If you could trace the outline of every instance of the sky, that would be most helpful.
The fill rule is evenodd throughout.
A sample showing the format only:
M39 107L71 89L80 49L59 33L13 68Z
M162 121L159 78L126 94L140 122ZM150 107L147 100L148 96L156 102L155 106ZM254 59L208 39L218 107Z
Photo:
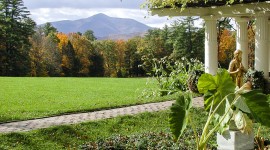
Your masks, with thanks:
M134 19L149 26L154 27L162 28L165 24L170 25L173 21L179 19L176 17L173 18L169 17L158 17L157 15L153 16L146 10L148 9L142 9L141 6L146 0L23 0L25 5L31 14L31 18L38 24L42 24L47 22L51 22L63 20L75 20L89 17L99 13L103 13L107 15L112 17L125 18L129 18Z

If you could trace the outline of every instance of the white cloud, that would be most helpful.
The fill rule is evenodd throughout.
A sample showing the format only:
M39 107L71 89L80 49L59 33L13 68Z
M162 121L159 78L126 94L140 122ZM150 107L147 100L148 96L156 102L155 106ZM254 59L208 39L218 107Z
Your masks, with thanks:
M150 26L159 28L164 27L165 24L170 25L175 20L180 17L173 18L165 17L151 16L146 9L140 9L140 5L144 3L147 0L75 0L77 1L71 0L24 0L24 4L30 10L31 14L31 18L38 24L42 24L47 22L51 22L65 20L75 20L89 17L99 13L103 13L111 17L128 18L134 19L140 22Z
M129 18L134 19L138 21L153 27L162 27L166 24L170 24L171 23L173 19L168 19L168 17L163 17L153 16L149 15L147 11L142 9L137 9L115 8L83 8L85 9L79 8L70 8L64 7L62 8L42 8L34 9L30 10L31 14L31 18L38 24L42 24L47 22L51 22L63 20L75 20L79 19L86 18L99 13L103 13L107 15L112 17L125 18Z
M139 8L141 4L142 4L146 1L144 0L74 0L56 0L58 1L52 0L24 0L24 4L30 9L47 8L59 8L63 7L82 8Z

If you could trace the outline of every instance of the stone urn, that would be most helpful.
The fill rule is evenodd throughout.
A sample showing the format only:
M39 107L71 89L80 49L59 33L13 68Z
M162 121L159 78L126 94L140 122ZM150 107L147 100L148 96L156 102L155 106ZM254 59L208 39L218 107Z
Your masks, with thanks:
M230 124L229 130L226 130L222 135L218 133L217 134L217 138L218 150L254 150L254 134L253 130L250 134L243 133L237 128L233 120Z

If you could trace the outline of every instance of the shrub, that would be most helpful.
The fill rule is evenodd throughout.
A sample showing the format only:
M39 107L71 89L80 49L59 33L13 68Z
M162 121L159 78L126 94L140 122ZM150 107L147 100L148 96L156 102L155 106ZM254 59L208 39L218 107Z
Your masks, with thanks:
M199 77L203 74L204 74L204 71L200 70L194 70L190 72L188 80L188 86L189 90L195 93L199 93L197 86Z
M163 58L159 60L155 59L153 59L153 69L151 74L157 79L159 88L160 90L160 95L162 96L172 94L179 91L184 91L188 90L188 82L189 76L193 71L197 70L198 72L204 70L204 64L199 61L195 59L193 59L189 60L184 57L180 60L175 61L166 57Z
M116 135L108 138L90 142L86 144L80 146L80 149L87 150L102 150L106 149L131 150L137 149L138 150L160 150L158 149L167 150L177 150L181 149L185 150L194 149L195 140L194 139L192 132L192 130L188 130L191 131L185 134L185 138L179 139L179 143L175 143L171 134L167 132L149 132L140 134L136 134L127 136L121 135ZM208 148L216 149L216 145L212 144L214 145L208 145ZM216 139L212 139L213 142Z
M263 90L264 93L269 93L269 90L267 88L268 81L264 78L264 74L263 71L258 71L253 69L249 69L245 75L244 78L244 82L247 83L245 82L250 82L252 86L252 89L259 89Z

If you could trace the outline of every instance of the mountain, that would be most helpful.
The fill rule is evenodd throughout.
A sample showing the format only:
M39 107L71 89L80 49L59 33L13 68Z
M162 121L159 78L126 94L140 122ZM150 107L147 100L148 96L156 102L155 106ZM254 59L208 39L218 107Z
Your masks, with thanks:
M79 32L83 33L89 29L93 31L95 36L100 39L102 38L111 37L115 35L131 35L134 33L136 36L139 32L140 33L146 32L147 30L151 29L151 27L132 19L110 17L104 14L100 13L95 15L88 18L76 20L70 21L72 20L66 20L54 22L51 22L52 26L54 26L59 32L68 33L75 32Z

